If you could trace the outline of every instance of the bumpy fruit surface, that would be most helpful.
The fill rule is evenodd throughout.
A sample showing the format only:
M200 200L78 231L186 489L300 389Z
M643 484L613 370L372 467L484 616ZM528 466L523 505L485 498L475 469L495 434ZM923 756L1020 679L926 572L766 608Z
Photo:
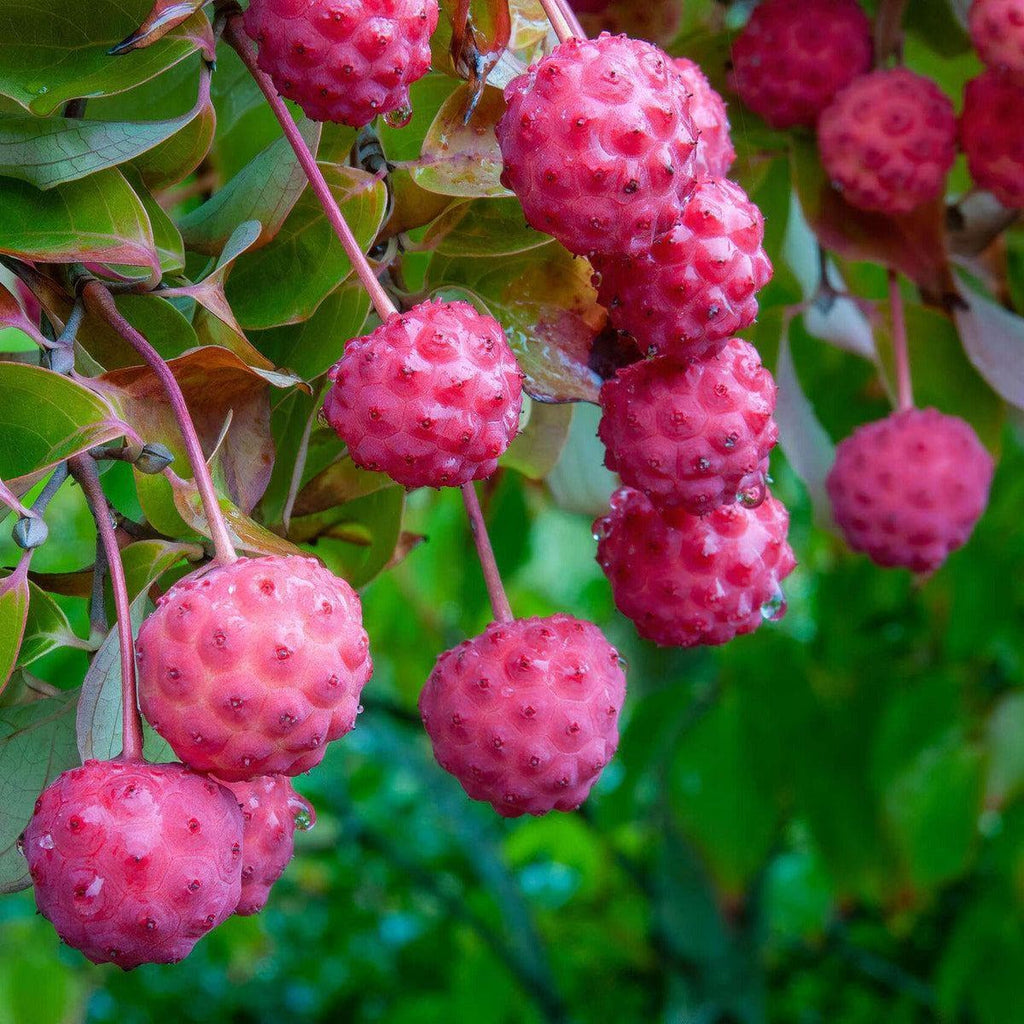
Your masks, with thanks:
M502 183L517 194L529 224L554 236L573 253L639 253L649 248L656 233L671 223L679 205L695 184L696 129L687 111L687 97L669 57L658 48L638 40L604 34L595 40L568 39L505 88L507 109L495 128L504 161Z
M872 27L856 0L766 0L758 5L732 47L733 68L730 83L743 102L774 127L813 126L821 112L841 89L872 66Z
M522 376L499 323L463 302L425 302L404 313L392 315L371 334L348 342L343 357L328 373L333 385L325 398L324 413L331 426L346 443L353 461L364 468L383 472L407 487L453 487L494 474L498 459L516 435L522 403Z
M819 148L826 172L849 203L862 209L890 213L905 213L943 194L947 175L955 159L957 131L953 106L933 81L899 66L863 75L848 86L822 114L818 125Z
M572 810L584 800L618 745L618 719L625 695L625 678L618 654L595 625L559 613L547 618L533 618L490 624L484 633L440 655L420 697L419 708L438 763L458 779L470 797L489 802L502 816L541 815L553 809Z
M258 777L250 781L222 783L234 796L242 812L243 830L241 872L241 891L235 913L244 916L255 914L264 908L273 885L282 875L294 854L294 834L298 826L307 831L315 822L315 813L311 805L297 792L287 778L277 775Z
M1024 0L974 0L969 11L969 28L972 41L981 59L990 67L1005 67L1024 74Z
M719 177L702 180L679 214L677 222L654 242L650 252L634 258L595 257L591 260L598 274L599 301L608 308L613 325L634 335L643 351L682 358L703 356L718 350L734 334L752 324L758 311L756 292L771 280L772 266L763 249L764 222L761 213L738 185Z
M96 963L112 962L127 970L145 963L173 963L186 957L200 938L234 912L241 888L242 815L235 800L224 787L179 765L91 761L65 772L43 791L20 843L31 873L38 909L51 921L62 940Z
M766 461L779 433L773 417L776 399L776 384L751 344L734 338L717 355L683 364L662 358L636 363L623 369L603 385L600 398L602 413L598 434L606 447L605 466L619 474L624 484L643 490L657 507L681 507L693 514L703 514L737 499L737 494L762 487Z
M729 124L724 99L712 87L698 65L687 58L678 58L673 61L674 69L690 98L689 113L699 134L695 159L699 174L703 176L725 177L735 160L736 154L731 141Z
M281 95L298 103L309 118L363 126L377 116L409 105L409 86L428 71L431 58L429 41L438 21L438 0L251 0L242 22L248 35L259 44L258 64L270 77Z
M1021 116L1024 106L1024 74L1019 75L1003 70L990 70L967 83L960 126L961 138L971 176L979 186L992 192L1001 203L1010 208L1024 209L1024 121Z
M950 553L964 545L986 506L994 463L967 422L929 408L899 411L882 420L863 425L837 446L835 463L826 481L836 520L851 548L867 554L877 564L887 567L905 567L918 572L930 572L940 566Z
M232 782L274 772L294 776L319 764L327 743L347 733L356 723L360 693L372 670L359 598L349 585L308 556L275 556L239 560L179 581L159 599L156 609L140 626L137 644L140 704L144 715L186 764Z
M786 608L779 583L795 568L795 558L787 540L788 514L784 506L768 493L756 509L733 503L700 517L678 512L659 513L640 491L623 487L612 496L610 513L593 524L599 542L597 558L609 580L617 607L634 622L640 635L663 646L719 645L757 629L764 619L780 619Z

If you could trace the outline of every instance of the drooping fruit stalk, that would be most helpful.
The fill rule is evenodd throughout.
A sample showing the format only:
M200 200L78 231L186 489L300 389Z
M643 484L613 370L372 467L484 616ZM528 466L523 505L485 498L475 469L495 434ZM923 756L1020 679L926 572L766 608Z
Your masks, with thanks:
M237 558L198 435L179 384L165 361L146 339L117 309L111 293L98 281L93 280L84 285L81 295L88 311L103 320L131 345L155 374L163 387L179 427L201 499L215 553L215 561L220 564L228 564Z
M903 299L896 271L890 268L888 272L891 318L892 316L892 337L897 383L898 409L902 412L913 407L912 383L905 316Z
M82 488L97 528L106 559L115 604L121 663L122 703L122 747L120 761L137 762L143 760L141 722L138 707L136 673L129 598L123 565L112 523L111 514L99 477L98 468L89 454L81 454L69 460L70 472Z

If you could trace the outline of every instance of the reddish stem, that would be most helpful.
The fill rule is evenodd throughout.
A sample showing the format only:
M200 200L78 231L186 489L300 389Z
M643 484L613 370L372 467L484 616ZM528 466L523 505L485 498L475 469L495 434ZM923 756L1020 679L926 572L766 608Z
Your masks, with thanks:
M892 321L892 336L897 384L898 410L904 411L913 407L912 384L903 300L896 271L890 269L888 273L889 283L890 306Z
M509 602L503 586L477 494L473 482L468 482L461 487L463 500L470 523L474 540L495 619L500 622L509 622L514 619Z
M95 463L87 453L68 460L70 471L81 486L96 524L102 546L106 555L115 603L121 660L122 698L122 760L140 762L143 758L141 721L138 708L135 661L128 591L121 555L117 544L112 518Z
M82 298L89 310L105 321L127 342L132 346L157 376L166 393L184 440L186 451L201 498L215 552L215 561L223 565L237 559L201 444L181 389L166 362L150 344L118 311L111 293L98 281L89 281L82 290Z
M362 284L368 293L378 314L383 320L397 311L388 294L380 284L345 219L313 155L269 77L258 66L256 56L241 24L241 17L237 15L228 20L223 37L236 50L268 102L308 179L311 187Z
M579 23L574 13L565 0L541 0L542 6L560 43L574 37L584 39L586 35Z

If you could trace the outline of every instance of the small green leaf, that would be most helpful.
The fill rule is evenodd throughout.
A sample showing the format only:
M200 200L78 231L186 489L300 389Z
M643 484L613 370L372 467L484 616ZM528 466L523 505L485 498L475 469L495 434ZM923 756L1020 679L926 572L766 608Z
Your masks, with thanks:
M152 4L147 0L95 0L75 6L72 18L63 0L21 0L17 4L5 6L0 46L0 93L11 97L35 115L48 116L71 99L109 95L125 91L161 73L201 47L212 53L211 23L198 11L150 48L115 60L107 51L140 26Z
M42 790L62 772L78 763L74 732L76 693L0 709L0 893L18 891L31 885L25 858L17 848L17 839L30 820L35 802Z
M0 453L0 475L17 493L17 478L34 474L85 450L123 435L127 427L115 417L110 406L97 395L65 377L35 366L5 362L0 365Z
M501 458L500 465L516 470L531 480L542 480L550 473L559 460L568 439L573 415L573 406L568 404L550 404L533 402L526 398L527 419L524 426Z
M27 578L27 569L30 555L26 553L13 573L0 580L0 693L2 693L17 662L25 628L29 602L29 586Z

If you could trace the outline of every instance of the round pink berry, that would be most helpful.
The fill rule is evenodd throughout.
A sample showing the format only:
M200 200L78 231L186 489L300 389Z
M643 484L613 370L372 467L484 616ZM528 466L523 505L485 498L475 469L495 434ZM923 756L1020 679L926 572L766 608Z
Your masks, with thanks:
M676 58L673 62L674 69L689 97L689 113L698 132L698 143L695 155L697 173L701 176L725 177L735 160L736 155L731 139L725 102L719 93L711 86L698 64L686 58Z
M678 511L659 513L643 493L624 487L613 494L610 512L593 525L599 539L597 558L611 584L616 606L635 623L639 635L663 646L719 645L757 629L764 619L779 619L786 611L780 583L797 564L787 540L788 515L784 506L768 493L754 509L737 504L721 507L702 517Z
M762 214L737 184L721 178L703 179L678 213L676 222L655 241L649 252L632 258L593 257L600 302L608 308L613 325L634 335L642 351L684 359L717 352L730 337L754 323L758 308L756 293L770 281L773 267L763 249L764 223Z
M768 456L779 434L773 417L777 391L771 374L761 363L757 350L744 340L732 339L717 355L680 364L663 358L636 363L623 369L603 385L600 398L603 412L598 433L606 448L605 466L618 472L624 484L644 491L657 508L680 507L693 514L704 514L721 505L735 502L740 494L763 487Z
M969 171L977 185L992 192L1002 204L1012 209L1024 209L1024 120L1020 117L1024 107L1024 76L1005 70L990 69L967 83L960 125L961 142L967 157Z
M321 762L327 744L353 729L359 709L359 696L373 669L358 596L347 583L326 570L316 559L299 555L241 559L183 579L164 594L139 630L137 645L140 707L150 723L187 765L231 782L274 773L297 775Z
M357 127L367 124L377 116L408 106L410 85L430 70L430 38L437 24L439 12L437 0L250 0L243 22L247 34L259 45L258 62L281 95L296 102L310 119L337 122Z
M969 13L969 28L972 41L979 56L986 65L993 68L1002 67L1024 74L1024 0L973 0Z
M937 569L951 552L964 545L986 507L994 462L968 423L959 418L942 414L936 410L911 408L861 426L838 445L827 487L837 523L852 550L866 553L877 564L887 567L905 567L920 573Z
M600 773L615 752L618 742L618 719L625 695L625 678L620 657L596 626L561 613L547 618L532 618L489 624L484 633L440 655L419 699L421 715L439 764L458 779L470 797L491 803L498 813L507 817L574 809L585 800Z
M241 890L242 815L235 800L224 787L179 765L90 760L60 775L39 797L31 820L19 842L28 864L40 913L51 921L62 940L96 963L113 963L126 970L148 963L173 963L186 957L200 938L233 913Z
M552 235L573 253L639 253L649 248L657 232L671 224L680 203L695 186L697 131L687 110L687 96L670 57L650 43L604 33L595 40L570 38L505 88L507 110L495 127L504 163L502 182L518 196L529 224Z
M745 103L773 127L813 126L820 114L840 90L872 67L872 27L856 0L764 0L754 10L748 22L733 44L730 85Z
M404 313L392 315L370 335L349 341L341 360L329 372L332 387L325 398L324 413L331 426L347 444L352 460L363 468L383 472L406 487L454 487L494 474L499 459L517 433L522 401L522 376L500 324L463 302L425 302Z
M850 204L862 209L892 214L905 213L944 194L946 178L956 156L956 121L952 103L933 81L899 66L862 76L849 85L821 115L818 125L818 142L823 165L832 182Z

